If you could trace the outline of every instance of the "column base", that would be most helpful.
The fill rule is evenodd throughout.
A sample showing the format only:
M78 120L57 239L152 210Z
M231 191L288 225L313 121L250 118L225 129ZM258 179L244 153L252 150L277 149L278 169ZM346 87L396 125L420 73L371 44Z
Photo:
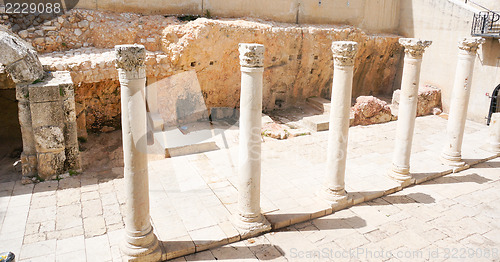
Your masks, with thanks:
M400 168L393 165L392 169L388 171L388 176L395 181L399 183L403 186L407 186L407 185L411 184L412 177L410 173L408 168Z
M456 168L464 167L467 164L461 159L461 155L455 156L451 156L445 153L443 153L440 155L440 159L443 164L446 165Z
M271 225L267 219L261 214L257 217L253 218L248 218L238 214L233 216L232 220L233 224L239 232L242 240L243 239L249 238L271 230Z
M152 262L161 261L162 255L162 251L157 238L154 234L151 226L151 231L145 235L139 236L132 236L126 233L125 239L120 248L123 254L123 261L148 262Z
M329 188L325 188L321 190L316 194L320 197L325 200L331 205L334 210L339 210L347 206L348 206L349 202L348 196L345 190L346 189L334 190Z

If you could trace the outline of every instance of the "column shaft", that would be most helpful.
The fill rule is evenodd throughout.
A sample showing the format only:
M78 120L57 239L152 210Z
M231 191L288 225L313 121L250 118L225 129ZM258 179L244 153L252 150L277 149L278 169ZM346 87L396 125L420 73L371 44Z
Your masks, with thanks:
M145 58L145 50L143 46L137 45L121 45L115 47L117 59L116 64L118 70L121 89L121 110L124 162L124 175L127 200L126 206L127 214L125 220L125 240L122 250L125 255L125 259L129 261L159 261L161 257L161 250L150 222L149 203L148 166L147 160L146 119L145 86L146 81L144 64Z
M270 230L270 226L268 222L261 213L260 204L261 153L261 127L262 109L263 67L264 46L257 44L239 44L241 71L241 82L239 134L239 173L238 196L238 214L235 223L241 234L244 238L257 233Z
M461 155L461 151L469 101L470 95L473 70L476 52L480 44L484 42L483 38L474 37L472 38L466 38L459 42L459 51L456 72L452 94L452 98L450 108L447 125L447 142L444 147L441 158L445 164L457 167L464 166L466 163L462 161Z
M399 41L405 48L404 66L401 87L400 102L398 116L392 167L389 173L390 177L401 183L408 183L411 178L409 173L412 142L414 133L415 122L417 107L419 80L423 51L433 42L429 41L423 41L416 39L406 39L404 38Z
M347 199L347 195L345 191L345 177L348 136L350 112L352 96L353 71L354 67L354 58L357 52L358 47L356 42L340 41L332 42L332 49L334 60L334 71L331 98L331 104L334 108L330 111L329 122L326 175L324 187L320 192L321 196L333 205L339 205L344 203Z

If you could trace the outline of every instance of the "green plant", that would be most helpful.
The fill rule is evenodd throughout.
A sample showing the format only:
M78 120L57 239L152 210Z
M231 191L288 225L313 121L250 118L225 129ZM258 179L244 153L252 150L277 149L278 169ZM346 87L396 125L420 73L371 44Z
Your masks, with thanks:
M87 142L87 138L83 137L79 137L77 138L80 143L86 143Z
M36 84L42 82L42 80L40 79L36 79L36 80L32 82L32 84Z
M205 13L205 17L210 19L211 18L212 18L210 11L207 9Z
M70 176L74 176L79 174L77 171L73 170L69 170L68 172Z

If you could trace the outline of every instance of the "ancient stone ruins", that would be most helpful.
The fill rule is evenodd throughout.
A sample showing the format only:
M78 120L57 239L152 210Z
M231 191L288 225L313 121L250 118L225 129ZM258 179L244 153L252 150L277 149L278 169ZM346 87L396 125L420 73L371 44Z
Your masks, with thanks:
M87 130L106 132L122 128L124 191L126 198L125 234L121 251L127 261L159 261L177 256L168 254L169 246L158 239L150 219L149 162L153 156L163 158L219 149L211 139L212 131L192 130L190 140L184 137L190 122L208 123L212 120L236 118L238 131L237 202L231 223L237 229L238 239L245 239L272 230L271 222L262 214L261 199L262 142L265 135L280 139L328 129L328 143L325 147L326 165L322 186L317 188L317 194L334 212L355 204L346 191L346 164L350 126L397 121L392 164L386 175L399 184L396 190L417 183L410 171L416 116L441 113L441 91L431 86L420 87L420 73L426 50L432 48L433 41L389 35L368 35L359 29L351 27L303 26L256 21L199 19L186 23L161 16L142 17L137 15L122 16L94 11L76 10L66 15L42 24L44 28L36 29L22 24L15 28L0 27L0 60L6 85L15 86L19 122L22 135L21 171L24 183L61 178L65 175L83 171L78 141L88 138ZM446 129L442 131L446 143L440 156L443 163L455 172L469 167L462 158L462 147L475 61L478 49L486 41L479 37L466 37L458 43L458 58ZM305 101L321 110L321 114L304 116L297 131L273 121L265 122L262 113L289 107ZM491 132L486 150L500 155L500 113L494 113L489 128ZM392 95L392 104L373 96ZM129 23L126 30L118 25ZM397 76L400 66L402 70L399 81ZM111 32L115 24L118 32Z

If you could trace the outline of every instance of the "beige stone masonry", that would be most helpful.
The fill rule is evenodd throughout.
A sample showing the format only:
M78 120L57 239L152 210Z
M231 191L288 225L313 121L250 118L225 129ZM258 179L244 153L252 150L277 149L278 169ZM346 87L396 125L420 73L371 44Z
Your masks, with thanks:
M341 206L347 204L347 195L345 189L345 177L348 135L352 94L352 89L354 65L354 59L358 50L358 43L350 41L334 41L331 46L334 62L334 72L331 99L331 105L338 107L330 109L328 139L326 176L324 184L324 188L320 189L319 195L335 206Z
M144 61L146 52L143 45L119 45L115 47L116 57L116 66L118 70L121 89L122 123L123 148L124 156L124 176L127 201L126 200L125 237L121 250L124 254L124 261L161 261L162 252L150 221L147 152L145 90L146 77Z
M443 163L455 167L461 167L465 165L465 163L462 159L461 155L463 138L471 90L471 86L473 74L474 63L477 50L481 44L485 42L484 38L476 37L460 39L458 47L459 48L458 59L449 113L447 129L447 141L443 149L441 156Z
M412 38L403 38L398 41L405 49L404 66L401 87L400 102L398 114L397 127L393 157L392 167L389 172L389 176L400 183L406 184L410 183L411 178L410 171L410 159L417 109L417 104L419 81L420 71L423 54L426 48L432 44L432 41L421 40Z

